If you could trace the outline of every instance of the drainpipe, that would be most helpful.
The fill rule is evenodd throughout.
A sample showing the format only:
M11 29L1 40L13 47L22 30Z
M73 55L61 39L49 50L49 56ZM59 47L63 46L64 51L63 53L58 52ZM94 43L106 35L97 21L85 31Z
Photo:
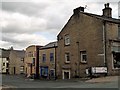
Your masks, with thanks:
M36 46L36 79L40 78L39 77L39 46Z
M54 51L55 57L55 81L57 78L57 62L56 59L57 61L56 56L56 47L54 43L55 53Z
M108 70L107 63L107 56L106 51L107 53L106 42L106 36L107 38L106 33L106 21L104 21L103 24L103 45L104 57L104 66L107 67Z
M80 41L76 42L78 46L78 57L77 70L77 74L80 78L80 58L79 60L80 56L79 47L79 42Z

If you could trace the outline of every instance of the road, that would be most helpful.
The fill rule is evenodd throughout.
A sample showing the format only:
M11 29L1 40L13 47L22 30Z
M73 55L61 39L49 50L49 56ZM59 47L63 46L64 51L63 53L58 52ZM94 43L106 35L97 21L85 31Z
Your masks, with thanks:
M82 81L78 79L79 80L55 80L57 81L51 80L53 81L47 80L37 80L27 79L22 76L18 75L20 76L10 75L2 75L2 85L5 86L13 88L118 88L118 82L117 80L113 81L105 82L101 82L97 83L93 82L86 82L82 80Z

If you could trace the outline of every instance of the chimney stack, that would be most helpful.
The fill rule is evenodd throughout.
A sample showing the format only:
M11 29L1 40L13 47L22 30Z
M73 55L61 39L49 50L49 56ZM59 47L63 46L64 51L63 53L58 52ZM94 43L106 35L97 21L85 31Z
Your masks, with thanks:
M78 14L80 13L78 12L84 12L84 7L81 7L81 6L77 8L73 10L73 11L75 15Z
M103 16L108 17L112 17L112 8L109 7L109 3L103 5L106 7L103 9Z

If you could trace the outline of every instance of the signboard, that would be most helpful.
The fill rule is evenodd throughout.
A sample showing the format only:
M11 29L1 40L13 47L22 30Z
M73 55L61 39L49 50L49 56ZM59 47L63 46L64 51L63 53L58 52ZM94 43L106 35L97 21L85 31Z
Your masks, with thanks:
M102 73L107 73L107 67L92 67L91 70L92 68L92 73L96 74L99 73L99 74Z

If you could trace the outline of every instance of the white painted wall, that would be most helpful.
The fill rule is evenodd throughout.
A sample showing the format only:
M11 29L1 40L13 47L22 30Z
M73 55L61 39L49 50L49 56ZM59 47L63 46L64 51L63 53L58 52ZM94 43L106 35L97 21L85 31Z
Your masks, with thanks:
M0 58L0 73L6 73L7 65L8 62L6 58ZM3 64L3 63L5 63L4 67Z

